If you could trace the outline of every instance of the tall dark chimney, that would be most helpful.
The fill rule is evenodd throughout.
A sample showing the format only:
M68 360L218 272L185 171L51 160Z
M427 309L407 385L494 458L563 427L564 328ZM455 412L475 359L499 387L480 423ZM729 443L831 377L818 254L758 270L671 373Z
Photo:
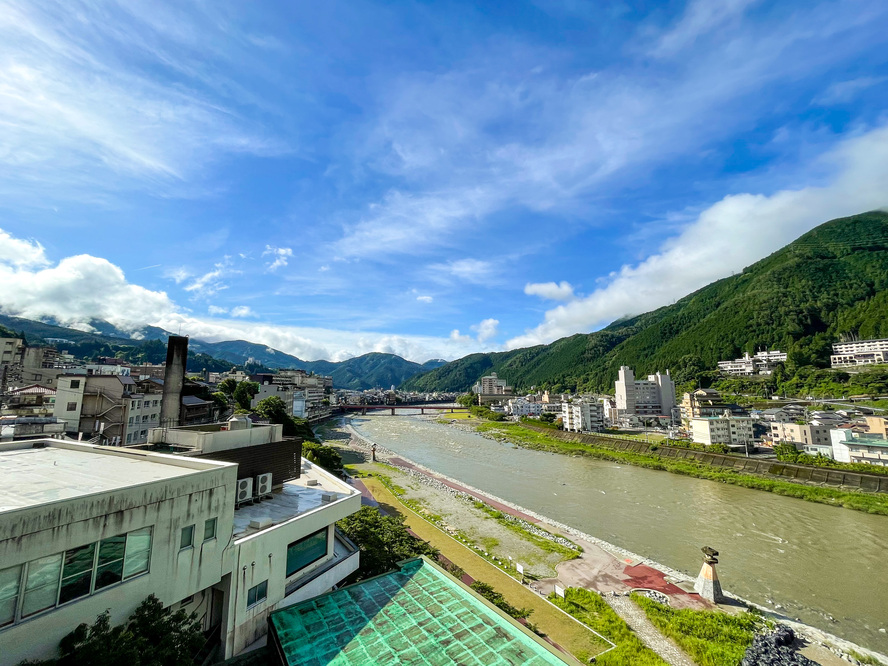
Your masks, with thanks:
M186 370L188 343L188 336L169 335L160 418L160 427L176 427L180 425L181 399Z

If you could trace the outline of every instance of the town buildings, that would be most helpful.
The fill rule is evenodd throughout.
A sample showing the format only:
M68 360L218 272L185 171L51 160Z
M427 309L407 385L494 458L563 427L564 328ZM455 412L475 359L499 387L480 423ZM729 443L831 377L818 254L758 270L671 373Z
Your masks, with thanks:
M759 351L754 356L750 356L747 351L742 358L726 361L722 361L718 362L719 371L725 374L739 376L770 375L777 364L786 362L787 356L786 352L774 351Z
M775 421L770 424L770 440L773 445L784 443L791 443L798 449L812 455L825 454L826 450L831 448L831 442L830 433L832 429L830 426L823 426L782 421Z
M523 397L511 398L507 403L507 412L513 416L519 417L539 417L543 412L543 402L531 401Z
M218 644L218 658L231 657L265 635L269 612L325 592L358 568L358 550L334 530L334 522L360 509L360 492L298 456L299 442L253 442L248 428L229 430L220 424L216 431L184 428L174 436L179 446L157 441L154 446L180 449L180 455L47 439L0 445L0 472L6 481L0 491L0 654L5 664L56 655L59 640L81 623L92 623L97 615L110 608L112 625L121 623L151 593L166 606L197 613L204 629ZM258 473L286 469L280 477ZM271 427L259 439L275 438ZM201 446L184 446L191 436ZM153 434L152 440L169 438Z
M859 341L841 342L833 344L833 353L830 358L830 363L832 368L847 367L854 367L864 365L882 364L888 362L888 339L876 339Z
M679 408L682 424L687 428L691 419L704 417L721 416L726 410L737 416L747 416L746 411L734 404L724 402L719 392L713 389L705 389L701 388L684 394Z
M849 428L833 429L830 434L834 459L839 462L868 464L883 466L888 465L888 439L878 434L860 433Z
M632 369L621 365L618 378L615 383L615 399L618 412L620 416L658 416L671 417L673 408L676 404L675 387L668 370L663 375L659 372L648 376L646 380L636 380Z
M562 426L564 430L578 432L601 431L604 426L603 404L595 400L578 399L562 403Z
M694 442L707 445L722 444L729 446L741 446L745 448L754 445L753 418L749 417L733 416L730 411L726 411L720 416L700 417L690 419L689 426L691 437Z

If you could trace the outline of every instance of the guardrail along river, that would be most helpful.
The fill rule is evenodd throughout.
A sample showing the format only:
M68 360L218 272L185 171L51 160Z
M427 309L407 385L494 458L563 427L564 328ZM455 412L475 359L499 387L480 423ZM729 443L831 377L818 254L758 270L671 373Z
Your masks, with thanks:
M888 517L871 515L706 480L598 460L528 450L425 419L408 416L362 416L350 420L356 431L367 439L430 468L509 501L681 571L694 575L699 572L702 546L708 545L720 551L719 575L724 589L747 599L774 608L787 615L883 653L888 653Z

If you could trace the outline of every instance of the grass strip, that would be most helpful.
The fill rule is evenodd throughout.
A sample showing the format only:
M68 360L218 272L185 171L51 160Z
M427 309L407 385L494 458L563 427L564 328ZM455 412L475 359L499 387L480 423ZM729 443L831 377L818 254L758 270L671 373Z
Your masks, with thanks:
M888 515L888 494L874 494L846 491L767 478L735 470L712 467L696 461L661 458L655 456L617 450L558 439L514 424L488 422L478 425L477 430L512 442L523 447L571 455L586 456L726 483L752 489L762 490L785 496L882 515Z
M403 516L408 527L421 538L439 549L440 553L474 579L486 582L502 594L503 598L515 607L533 609L531 618L535 627L581 661L586 661L609 647L597 636L561 613L536 593L524 586L507 574L441 530L406 508L395 495L391 493L378 478L363 478L363 482L374 497L386 511L397 513Z
M748 612L732 615L717 611L705 611L686 609L674 609L634 592L630 597L646 614L651 623L665 635L673 639L700 666L738 666L755 635L767 626L762 616Z
M654 652L645 646L635 633L604 600L599 594L588 590L576 588L568 588L563 599L552 594L549 600L583 623L606 637L616 644L615 648L597 657L596 663L605 666L668 666L666 662Z

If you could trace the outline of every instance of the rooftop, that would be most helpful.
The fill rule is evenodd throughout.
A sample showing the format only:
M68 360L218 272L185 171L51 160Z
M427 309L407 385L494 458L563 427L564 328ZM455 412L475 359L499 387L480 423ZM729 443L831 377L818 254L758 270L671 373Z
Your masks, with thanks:
M465 586L424 558L402 561L399 570L363 581L277 611L270 615L270 641L288 664L344 666L355 664L412 664L423 665L474 664L487 666L514 665L540 666L576 663L569 657L559 655L555 650Z
M283 523L341 499L360 493L356 490L303 458L301 478L285 482L280 490L275 490L271 498L251 504L242 505L235 510L233 533L235 538L243 538L278 524Z
M29 507L100 493L124 489L146 483L165 480L199 473L201 469L192 463L187 466L176 465L176 457L128 453L121 454L124 450L115 448L113 452L98 446L55 440L42 440L36 443L46 447L33 449L34 442L0 445L0 476L5 480L0 487L0 512Z

